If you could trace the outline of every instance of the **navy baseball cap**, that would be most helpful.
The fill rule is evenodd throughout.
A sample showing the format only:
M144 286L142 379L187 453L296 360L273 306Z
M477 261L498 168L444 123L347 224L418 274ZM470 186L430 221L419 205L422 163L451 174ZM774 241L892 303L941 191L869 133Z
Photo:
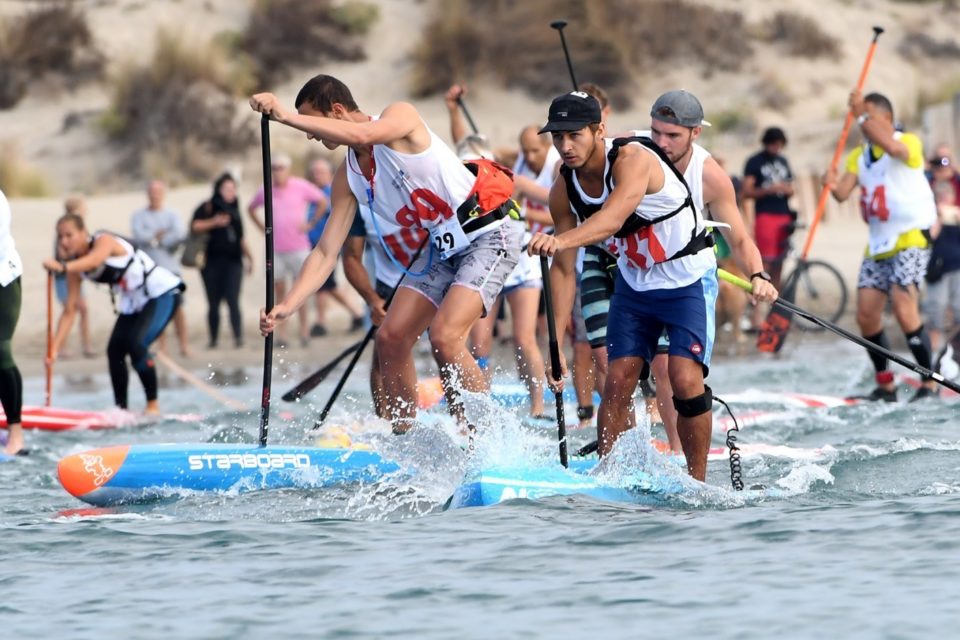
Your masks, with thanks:
M596 98L582 91L575 91L556 97L552 102L549 109L548 123L537 133L566 132L579 130L591 124L601 122L601 107Z

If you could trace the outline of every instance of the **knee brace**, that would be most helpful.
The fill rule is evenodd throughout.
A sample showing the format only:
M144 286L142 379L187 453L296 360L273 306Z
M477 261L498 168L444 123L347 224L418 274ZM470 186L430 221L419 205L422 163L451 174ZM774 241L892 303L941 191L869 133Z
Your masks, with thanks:
M711 388L705 385L705 389L704 393L689 399L680 399L674 396L673 401L674 406L680 416L688 418L692 418L703 414L711 410L713 397Z

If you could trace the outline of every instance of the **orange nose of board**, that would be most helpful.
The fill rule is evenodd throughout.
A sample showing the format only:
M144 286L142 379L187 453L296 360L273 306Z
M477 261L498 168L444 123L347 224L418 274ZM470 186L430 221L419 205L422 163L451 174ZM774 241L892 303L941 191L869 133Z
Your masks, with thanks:
M130 446L126 445L98 449L64 457L58 464L58 474L61 484L71 495L79 497L98 489L110 480L117 472L123 464L128 454Z

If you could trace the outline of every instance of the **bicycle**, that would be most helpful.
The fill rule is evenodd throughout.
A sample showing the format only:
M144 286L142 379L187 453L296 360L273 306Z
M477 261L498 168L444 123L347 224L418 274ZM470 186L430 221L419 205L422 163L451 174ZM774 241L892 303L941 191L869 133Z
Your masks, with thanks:
M794 302L797 306L833 323L838 321L844 314L848 300L848 290L841 274L834 266L824 260L804 260L799 251L794 248L791 234L786 241L787 250L784 260L795 258L798 262L782 281L781 292L789 291L791 286L795 286ZM799 323L799 328L804 331L818 332L823 331L823 327L810 323ZM807 225L798 223L794 229L804 229Z

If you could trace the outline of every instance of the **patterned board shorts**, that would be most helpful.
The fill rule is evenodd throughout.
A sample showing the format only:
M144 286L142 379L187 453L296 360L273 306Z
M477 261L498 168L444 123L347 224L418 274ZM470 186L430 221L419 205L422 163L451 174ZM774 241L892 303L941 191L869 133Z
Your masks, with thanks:
M616 274L616 268L609 269L610 259L602 249L594 246L587 246L584 253L581 281L581 306L588 340L592 348L602 348L607 346L607 322L611 298L613 294Z
M524 230L523 222L507 219L505 223L473 240L469 247L448 260L440 260L434 251L432 265L427 273L421 276L408 275L402 286L417 291L426 297L438 308L452 285L460 285L476 291L481 295L485 315L491 309L505 282L518 262ZM410 269L411 274L424 271L432 253L428 250L423 252Z
M859 272L857 289L873 289L888 293L893 284L906 288L912 285L920 286L924 279L931 252L931 248L917 248L913 247L901 251L889 258L878 260L868 257L864 258Z

